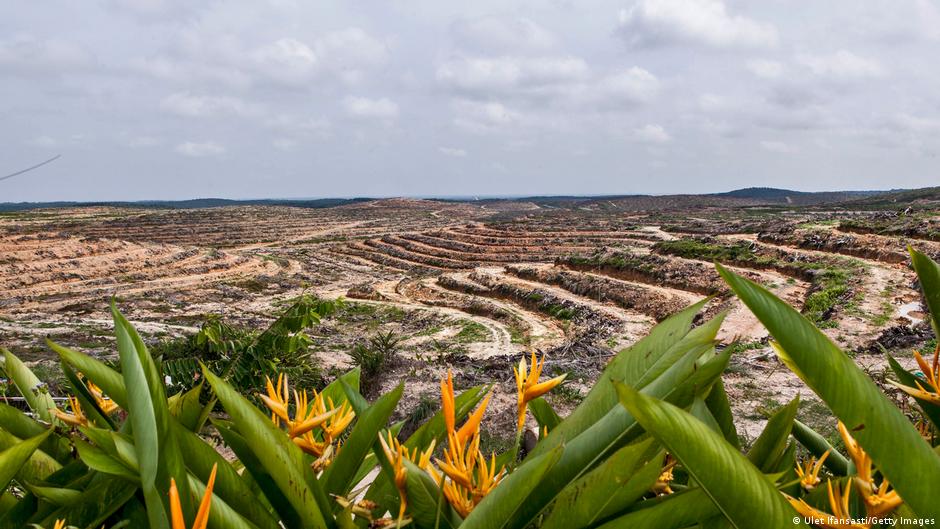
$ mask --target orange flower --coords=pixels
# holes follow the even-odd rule
[[[86,385],[90,393],[91,393],[100,409],[106,414],[109,415],[120,408],[116,403],[103,393],[100,387],[90,381],[86,381]]]
[[[207,525],[209,513],[211,505],[212,493],[218,464],[214,464],[207,483],[205,491],[191,529],[205,529]],[[170,504],[172,529],[186,529],[185,521],[183,515],[178,490],[175,481],[175,479],[171,478],[171,484],[169,493],[170,497]]]
[[[517,388],[518,414],[517,430],[521,431],[524,425],[527,403],[543,395],[564,381],[567,374],[562,375],[540,383],[539,379],[545,362],[544,354],[540,363],[533,351],[531,357],[531,366],[527,366],[525,358],[520,360],[518,367],[514,367],[514,371]]]
[[[889,490],[890,485],[887,479],[883,477],[880,485],[875,485],[871,458],[850,434],[848,428],[840,421],[838,425],[838,429],[845,445],[846,450],[856,467],[856,475],[854,481],[865,503],[868,514],[872,517],[880,517],[890,512],[903,503],[903,501],[895,490]]]
[[[827,450],[818,461],[813,457],[806,461],[804,461],[802,466],[799,464],[796,465],[796,472],[800,479],[801,485],[808,490],[813,489],[820,481],[819,474],[825,461],[830,454],[830,450]]]
[[[794,509],[805,518],[813,519],[822,527],[833,529],[868,529],[871,524],[855,524],[849,523],[853,518],[849,508],[851,487],[847,486],[843,492],[842,487],[837,484],[834,489],[831,479],[827,484],[831,514],[815,509],[803,500],[787,496],[787,499]]]
[[[88,420],[83,411],[79,402],[75,396],[69,396],[68,400],[72,413],[70,414],[57,409],[54,410],[54,413],[57,418],[62,421],[73,426],[88,426]]]
[[[940,406],[940,345],[938,345],[934,352],[932,364],[928,364],[919,352],[915,351],[914,356],[923,374],[928,388],[925,388],[920,381],[915,381],[916,388],[904,385],[898,382],[889,380],[888,382],[897,387],[909,395],[918,399],[930,402]]]

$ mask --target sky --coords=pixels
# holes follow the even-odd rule
[[[704,193],[756,186],[812,190],[913,188],[940,184],[937,156],[940,146],[940,0],[762,0],[548,0],[451,2],[442,0],[247,1],[95,0],[10,0],[0,5],[0,177],[61,154],[59,159],[39,169],[0,182],[0,201],[187,199],[201,197],[244,198]]]

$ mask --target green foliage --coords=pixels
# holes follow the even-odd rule
[[[304,331],[337,311],[340,306],[339,302],[323,300],[305,295],[294,300],[267,328],[260,332],[228,325],[218,316],[210,316],[196,334],[187,338],[159,344],[154,348],[153,355],[161,359],[164,373],[171,377],[173,390],[186,390],[192,388],[200,373],[199,362],[203,363],[213,371],[220,374],[243,393],[256,393],[263,388],[265,377],[276,377],[278,373],[285,373],[294,381],[306,387],[313,387],[321,383],[321,375],[317,363],[310,353],[311,339]]]
[[[357,343],[350,349],[349,354],[354,364],[362,370],[363,380],[371,382],[386,367],[394,362],[399,345],[402,339],[390,331],[377,333],[364,342]]]

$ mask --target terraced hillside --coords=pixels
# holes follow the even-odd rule
[[[706,315],[725,315],[719,340],[737,351],[727,385],[745,422],[761,423],[760,409],[787,398],[799,385],[774,360],[764,328],[729,292],[713,268],[715,260],[760,283],[795,306],[874,371],[882,366],[881,348],[909,347],[931,340],[905,247],[909,244],[940,257],[936,211],[921,208],[914,212],[857,211],[844,206],[787,208],[783,206],[728,205],[654,201],[657,207],[579,207],[524,201],[446,202],[392,199],[321,209],[274,206],[239,206],[191,210],[98,208],[34,210],[0,215],[0,329],[3,341],[35,363],[49,358],[39,338],[50,334],[70,346],[102,355],[111,355],[106,309],[112,296],[155,343],[192,332],[210,314],[240,325],[262,325],[283,302],[305,292],[349,300],[350,317],[323,325],[316,362],[338,368],[351,364],[350,347],[373,333],[391,332],[400,338],[399,354],[408,360],[385,373],[386,384],[401,378],[433,379],[445,365],[459,368],[466,382],[489,380],[491,366],[502,366],[532,348],[548,351],[552,370],[574,373],[566,397],[574,404],[613,351],[634,343],[656,323],[689,304],[706,300]]]

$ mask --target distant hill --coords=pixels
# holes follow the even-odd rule
[[[705,194],[580,196],[560,195],[473,199],[465,198],[437,198],[428,200],[435,202],[471,204],[475,206],[500,207],[516,210],[520,208],[571,209],[601,212],[608,211],[637,211],[691,207],[819,206],[824,205],[843,205],[847,207],[895,207],[906,202],[940,202],[940,187],[911,190],[809,192],[766,187],[751,187],[720,193]],[[0,212],[6,212],[45,208],[104,206],[109,207],[188,209],[234,206],[286,206],[310,208],[326,208],[376,202],[376,207],[391,205],[400,206],[410,199],[344,198],[298,199],[260,199],[236,200],[213,198],[202,198],[189,200],[171,201],[54,202],[36,203],[0,203]]]
[[[213,198],[196,199],[172,201],[114,201],[92,202],[69,202],[65,201],[51,202],[36,202],[0,203],[0,212],[20,211],[33,209],[46,208],[81,207],[117,207],[140,208],[173,209],[195,209],[232,206],[256,206],[260,205],[271,206],[287,206],[309,208],[326,208],[353,204],[371,201],[371,198],[354,198],[348,199],[340,198],[304,199],[259,199],[237,200]]]
[[[808,205],[813,205],[842,202],[860,198],[886,194],[890,191],[843,191],[821,192],[807,192],[784,189],[764,187],[753,187],[734,190],[729,192],[712,194],[713,196],[748,200],[769,204]]]

